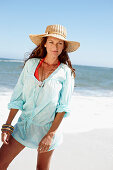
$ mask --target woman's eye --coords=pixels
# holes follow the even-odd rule
[[[60,42],[58,44],[62,45],[64,43]],[[50,41],[49,43],[53,44],[54,43]]]

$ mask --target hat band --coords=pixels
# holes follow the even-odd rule
[[[66,40],[66,36],[61,33],[55,32],[46,32],[44,33],[51,34],[57,34],[63,36]]]

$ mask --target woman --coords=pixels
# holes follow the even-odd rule
[[[66,40],[66,29],[61,25],[49,25],[46,29],[45,33],[40,35],[30,35],[30,38],[34,44],[38,45],[33,51],[30,56],[25,62],[24,67],[21,73],[17,83],[15,87],[10,101],[8,105],[8,109],[10,109],[10,113],[6,122],[2,127],[2,132],[1,137],[3,144],[0,150],[0,169],[6,170],[8,166],[15,157],[26,147],[34,148],[38,150],[37,165],[37,170],[49,170],[51,157],[53,153],[54,149],[62,143],[62,133],[58,128],[63,118],[69,116],[70,111],[69,104],[74,87],[75,70],[72,67],[71,62],[67,53],[77,50],[80,45],[80,43],[74,41],[70,41]],[[14,127],[10,124],[19,110],[23,111]]]

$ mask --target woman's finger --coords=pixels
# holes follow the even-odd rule
[[[38,151],[41,153],[43,152],[47,152],[50,146],[48,145],[43,145],[43,147],[39,147]]]
[[[41,152],[44,152],[46,148],[46,146],[44,144],[41,150]]]
[[[43,148],[44,145],[42,144],[40,144],[38,150],[39,148],[39,150]]]
[[[9,143],[10,133],[8,133],[6,138],[6,142]]]
[[[49,148],[49,146],[46,146],[43,151],[43,152],[47,152]]]
[[[9,137],[8,134],[10,133],[2,132],[1,137],[1,139],[4,144],[8,144],[8,141]],[[7,138],[8,138],[8,139],[7,140]]]
[[[4,144],[7,144],[6,140],[7,134],[6,133],[2,133],[1,135],[1,139]]]

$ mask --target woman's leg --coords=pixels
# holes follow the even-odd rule
[[[8,165],[12,162],[12,160],[26,147],[24,146],[17,141],[11,136],[13,135],[11,135],[9,140],[9,144],[3,144],[0,149],[0,170],[7,170]]]
[[[35,170],[49,170],[50,166],[50,162],[54,149],[52,150],[47,152],[39,153],[38,151],[37,164],[37,169]]]

